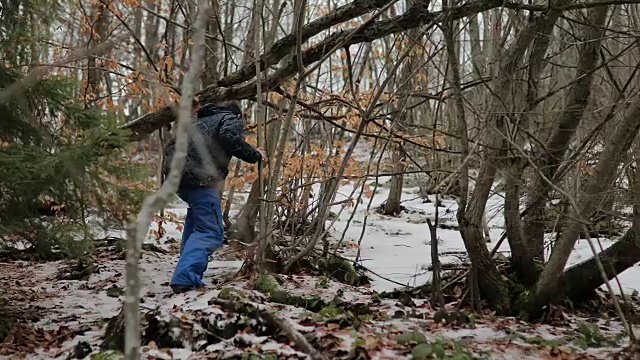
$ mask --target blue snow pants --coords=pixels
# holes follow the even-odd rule
[[[222,217],[221,202],[219,190],[212,188],[198,188],[194,189],[179,189],[178,196],[189,205],[183,229],[183,234],[179,261],[174,272],[170,286],[199,287],[204,285],[202,279],[208,265],[208,257],[223,244],[224,229]]]

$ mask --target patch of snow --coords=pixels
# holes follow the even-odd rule
[[[373,292],[393,290],[402,284],[411,286],[425,283],[432,278],[428,268],[431,264],[430,235],[426,219],[434,220],[436,210],[433,195],[426,201],[420,196],[418,187],[406,187],[403,191],[403,205],[407,210],[397,217],[380,215],[376,210],[387,199],[389,177],[371,178],[366,183],[379,182],[369,209],[367,197],[357,208],[335,205],[330,210],[339,216],[330,229],[330,235],[335,239],[343,238],[349,245],[358,244],[361,248],[359,262],[381,276],[373,276],[372,287],[353,287],[330,280],[320,283],[317,277],[298,275],[288,277],[283,287],[295,294],[315,295],[329,301],[339,295],[347,303],[370,302]],[[576,333],[577,321],[589,321],[573,317],[570,327],[532,326],[510,319],[502,319],[507,325],[488,322],[476,324],[475,328],[444,328],[432,323],[433,311],[426,301],[416,301],[414,318],[391,319],[398,310],[408,311],[396,302],[385,298],[376,305],[378,310],[389,315],[388,319],[365,322],[357,335],[350,329],[336,329],[327,324],[299,324],[309,315],[307,310],[290,306],[257,305],[261,308],[272,306],[289,319],[298,331],[322,336],[330,334],[338,337],[341,349],[347,352],[351,350],[358,336],[371,336],[394,342],[383,336],[409,331],[420,331],[432,342],[439,337],[459,341],[472,340],[477,351],[491,351],[493,359],[540,359],[539,355],[527,353],[532,346],[521,339],[511,339],[504,326],[528,337],[538,336],[547,340],[564,338],[566,331]],[[88,280],[75,281],[55,280],[60,262],[41,264],[14,262],[10,266],[22,266],[30,275],[29,282],[22,287],[37,294],[35,304],[47,311],[47,316],[34,325],[53,330],[63,325],[72,327],[89,326],[90,330],[64,343],[61,348],[47,351],[40,349],[28,358],[37,359],[65,358],[80,341],[87,341],[96,349],[104,330],[105,320],[117,314],[122,304],[122,297],[110,297],[107,290],[113,286],[123,288],[125,261],[115,256],[100,259],[99,272],[90,276]],[[165,212],[166,217],[175,217],[178,222],[164,222],[163,227],[166,232],[161,239],[155,239],[151,233],[158,230],[158,224],[153,222],[147,241],[169,250],[168,254],[145,253],[141,260],[143,310],[159,309],[162,318],[174,317],[215,319],[220,327],[225,325],[226,312],[208,302],[219,295],[220,288],[174,295],[167,286],[178,258],[176,245],[182,237],[180,227],[186,213],[186,204],[178,199]],[[242,333],[232,338],[206,347],[206,351],[195,353],[188,349],[170,349],[170,359],[185,359],[222,353],[227,357],[244,353],[235,345],[236,340],[250,346],[245,351],[259,350],[285,356],[307,357],[287,344],[279,343],[269,338]],[[438,222],[449,227],[437,229],[440,262],[458,264],[467,252],[457,228],[456,212],[458,206],[454,198],[443,197],[438,211]],[[505,227],[502,211],[504,204],[503,194],[495,191],[488,200],[486,213],[491,240],[486,249],[493,250]],[[239,270],[243,261],[226,261],[215,255],[204,276],[209,281]],[[640,267],[635,266],[618,276],[624,291],[640,290]],[[567,267],[588,259],[593,255],[587,241],[581,240],[576,243]],[[386,346],[371,357],[378,359],[403,359],[406,353],[391,346]],[[358,190],[351,183],[340,187],[336,203],[358,195]],[[608,337],[623,331],[619,323],[602,321],[597,324]],[[618,348],[588,349],[594,357],[605,358]],[[234,287],[257,296],[243,280],[223,285]],[[146,357],[166,358],[169,354],[156,350],[148,350]],[[357,147],[356,158],[368,160],[368,152]],[[510,250],[507,241],[503,241],[497,251],[508,254]],[[352,248],[346,250],[345,256],[353,260],[357,251]],[[613,244],[614,240],[598,239],[605,249]],[[313,194],[319,194],[320,184],[313,185]],[[232,211],[237,212],[241,204],[233,203]],[[236,196],[246,198],[246,192],[239,191]],[[612,280],[613,288],[617,291],[617,284]],[[548,234],[550,240],[556,234]]]

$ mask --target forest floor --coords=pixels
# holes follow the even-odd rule
[[[257,291],[250,280],[234,277],[243,261],[226,246],[215,254],[205,275],[206,290],[177,295],[171,293],[167,283],[177,261],[181,222],[186,212],[185,204],[178,202],[166,209],[168,219],[161,238],[157,239],[157,224],[150,233],[148,243],[156,246],[145,251],[141,260],[143,311],[153,313],[157,321],[153,330],[148,330],[144,338],[153,341],[144,347],[144,357],[149,359],[252,358],[308,358],[299,346],[266,330],[271,326],[259,313],[274,310],[297,331],[309,338],[319,352],[341,359],[409,359],[413,358],[468,359],[615,359],[628,344],[620,322],[603,314],[597,318],[564,313],[553,325],[528,324],[513,318],[497,317],[488,312],[461,317],[452,323],[435,321],[441,317],[424,299],[393,299],[380,296],[384,292],[399,288],[398,284],[419,285],[429,280],[430,250],[426,218],[434,219],[435,203],[423,201],[415,187],[407,186],[403,195],[405,210],[399,217],[384,216],[374,211],[386,198],[387,190],[382,179],[380,183],[369,209],[367,198],[355,212],[351,224],[346,227],[352,211],[346,208],[333,225],[331,237],[339,240],[346,229],[341,255],[350,259],[360,250],[361,264],[371,271],[371,285],[354,287],[322,277],[305,274],[279,277],[280,285],[289,294],[303,296],[320,304],[299,303],[287,306],[274,301],[274,297]],[[25,318],[0,347],[0,358],[59,359],[78,358],[107,359],[112,357],[100,349],[107,321],[118,313],[123,300],[124,268],[122,245],[117,242],[109,246],[97,247],[94,272],[79,279],[69,279],[70,264],[62,262],[37,263],[17,262],[0,263],[0,286],[11,290],[7,298],[13,309]],[[444,198],[439,211],[439,221],[446,229],[438,229],[439,249],[443,264],[463,264],[465,251],[455,224],[455,201]],[[492,250],[503,230],[500,193],[490,198],[487,211],[492,241],[486,245]],[[619,277],[625,293],[640,289],[640,267],[633,267]],[[587,242],[579,241],[570,261],[571,265],[591,256]],[[228,310],[229,301],[260,308],[240,322],[242,313]],[[349,196],[351,187],[347,185],[339,191],[343,199]],[[508,245],[505,241],[497,251],[508,252]],[[602,247],[611,245],[611,241],[602,238]],[[463,297],[461,289],[453,294]],[[455,310],[455,302],[448,307]]]

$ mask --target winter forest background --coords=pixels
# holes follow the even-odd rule
[[[640,57],[640,9],[637,0],[459,0],[421,1],[369,0],[308,2],[304,0],[0,0],[0,358],[174,359],[227,358],[236,359],[327,358],[354,359],[594,359],[638,357],[640,230]],[[185,140],[192,104],[240,100],[245,115],[247,141],[266,148],[270,159],[266,166],[232,163],[223,198],[227,244],[211,258],[206,289],[173,296],[167,284],[177,259],[186,206],[172,194],[178,183],[161,179],[162,149],[169,140]]]

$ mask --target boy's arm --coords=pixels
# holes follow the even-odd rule
[[[221,126],[219,135],[220,139],[224,146],[231,155],[249,163],[256,163],[262,160],[262,154],[252,146],[246,142],[243,135],[244,127],[243,123],[238,119],[227,119]]]

